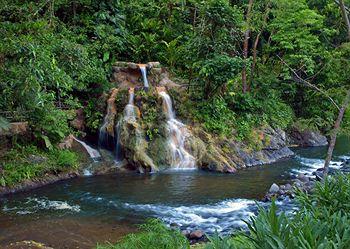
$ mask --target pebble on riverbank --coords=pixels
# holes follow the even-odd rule
[[[273,183],[270,188],[266,195],[264,196],[263,201],[266,202],[272,201],[273,197],[278,200],[283,200],[286,198],[295,198],[295,189],[298,189],[308,193],[312,192],[313,188],[314,188],[317,181],[321,181],[323,178],[323,168],[319,168],[310,175],[301,173],[298,174],[293,180],[291,184],[287,183],[288,184],[278,186],[276,183]],[[330,175],[338,173],[350,173],[350,159],[344,159],[341,166],[339,169],[329,168],[329,173]]]

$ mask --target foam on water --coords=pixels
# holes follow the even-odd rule
[[[44,198],[32,198],[28,197],[30,198],[26,198],[24,202],[18,203],[18,206],[15,202],[11,204],[15,204],[10,206],[4,205],[2,211],[7,212],[15,212],[16,214],[23,215],[35,213],[40,212],[46,210],[51,210],[75,212],[80,212],[81,210],[79,205],[72,205],[68,203],[65,201],[61,201],[51,200]]]
[[[246,224],[242,221],[251,218],[257,210],[257,206],[254,200],[240,199],[231,199],[212,204],[181,206],[170,206],[162,204],[136,204],[126,203],[124,204],[125,208],[132,209],[136,211],[149,213],[153,217],[159,218],[168,224],[174,223],[178,225],[183,229],[194,229],[199,228],[207,232],[211,233],[216,231],[225,233],[229,233],[234,228],[241,227]]]
[[[311,158],[306,158],[298,156],[296,156],[296,160],[304,167],[297,169],[293,169],[292,172],[295,173],[311,174],[318,169],[324,167],[325,160],[321,159]],[[341,161],[331,161],[330,164],[330,168],[338,169],[341,167],[342,163]],[[341,158],[340,156],[339,159]]]
[[[83,171],[83,175],[86,176],[91,176],[94,174],[88,169],[84,169]]]

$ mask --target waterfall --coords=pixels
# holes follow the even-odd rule
[[[127,120],[136,121],[136,113],[135,108],[136,108],[134,104],[134,88],[130,88],[129,91],[129,100],[127,105],[126,106],[124,110],[124,119]]]
[[[146,65],[140,64],[139,63],[139,67],[142,74],[144,85],[144,86],[147,90],[149,87],[149,85],[147,77]]]
[[[185,148],[185,140],[188,133],[186,126],[175,118],[175,113],[173,109],[171,99],[169,95],[164,91],[160,91],[159,93],[163,100],[163,108],[165,113],[167,117],[167,126],[169,133],[169,137],[168,141],[172,155],[172,167],[179,169],[195,169],[195,159]]]
[[[100,148],[103,147],[109,148],[114,142],[113,133],[113,126],[114,120],[116,113],[115,98],[118,91],[119,90],[115,88],[111,90],[111,94],[107,101],[107,112],[104,118],[103,124],[102,125],[99,130],[99,139],[98,144]]]
[[[122,154],[122,150],[120,142],[120,138],[121,134],[120,129],[121,131],[121,125],[123,121],[131,121],[135,122],[136,120],[136,114],[134,102],[134,88],[130,88],[129,91],[129,99],[128,103],[124,109],[124,113],[122,118],[118,121],[116,127],[115,126],[116,135],[115,133],[116,139],[115,149],[116,151],[116,161],[121,161],[123,158]]]
[[[95,161],[97,161],[98,158],[101,158],[101,154],[95,149],[94,149],[88,145],[84,142],[74,137],[73,137],[75,141],[76,141],[82,145],[85,149],[91,158]]]

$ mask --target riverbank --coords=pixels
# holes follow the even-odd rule
[[[4,153],[0,159],[0,196],[33,189],[57,182],[63,180],[71,179],[80,175],[79,170],[86,162],[86,158],[74,151],[54,149],[45,151],[31,145],[29,145],[11,149]]]
[[[310,165],[310,159],[304,156],[322,158],[326,148],[322,147],[296,149],[297,157],[272,164],[247,168],[238,171],[234,174],[221,174],[194,170],[190,171],[172,171],[155,174],[145,175],[133,173],[105,175],[71,179],[26,192],[16,194],[1,199],[0,220],[6,221],[7,226],[0,230],[0,237],[7,238],[8,244],[16,242],[25,236],[55,248],[60,248],[60,241],[53,239],[59,236],[66,237],[67,245],[74,249],[71,238],[75,238],[75,243],[83,242],[93,233],[86,224],[85,220],[93,224],[100,223],[102,231],[104,227],[116,226],[115,235],[111,234],[109,241],[113,243],[120,239],[117,235],[124,226],[134,229],[151,217],[160,219],[168,225],[177,226],[182,230],[192,232],[199,230],[206,234],[213,235],[216,230],[225,235],[230,234],[232,230],[240,229],[244,224],[241,219],[248,219],[258,212],[256,201],[263,206],[269,205],[257,200],[261,201],[273,182],[279,185],[284,185],[290,182],[290,174],[294,174],[298,171],[312,171],[315,163],[321,163],[314,159]],[[62,219],[66,220],[73,219],[87,229],[74,229],[76,235],[70,235],[66,232],[72,230],[68,227],[58,226],[49,226]],[[338,140],[342,144],[337,145],[335,154],[336,158],[346,154],[350,151],[346,146],[348,141]],[[49,227],[50,235],[37,233],[34,228],[40,225]],[[292,209],[293,205],[283,203],[278,207],[287,211]],[[95,236],[95,243],[104,243],[104,237]],[[24,230],[19,228],[18,224],[25,224],[28,229]],[[23,237],[18,237],[17,231],[21,231]],[[81,247],[90,249],[92,246]]]

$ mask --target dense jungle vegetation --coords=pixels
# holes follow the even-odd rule
[[[86,133],[96,133],[102,121],[105,108],[100,100],[101,95],[109,91],[112,86],[110,80],[113,64],[117,61],[130,61],[138,63],[158,61],[170,71],[173,76],[185,83],[189,95],[188,100],[179,107],[214,136],[231,137],[241,141],[255,135],[254,129],[266,125],[285,130],[294,126],[315,130],[329,135],[337,118],[339,109],[350,87],[350,32],[347,28],[344,16],[350,16],[350,0],[103,0],[99,1],[87,0],[0,0],[0,134],[9,129],[11,122],[28,121],[31,135],[10,137],[7,154],[2,155],[0,146],[0,187],[16,185],[25,179],[42,176],[49,172],[64,172],[68,169],[78,169],[80,155],[68,150],[58,150],[55,146],[68,135],[81,133],[72,127],[71,122],[75,117],[77,109],[83,108],[86,119]],[[318,184],[313,194],[298,193],[299,213],[291,217],[286,214],[277,215],[275,204],[268,210],[261,209],[258,215],[248,223],[250,234],[240,233],[233,237],[222,238],[218,235],[210,237],[210,241],[202,248],[350,248],[349,210],[350,176],[333,176]],[[190,248],[189,241],[179,232],[168,228],[155,219],[141,227],[141,233],[128,235],[117,245],[98,246],[98,248]],[[341,127],[342,132],[350,134],[350,111],[346,110]],[[346,4],[342,12],[340,2]],[[30,159],[32,153],[39,157]],[[34,161],[37,167],[31,167]]]
[[[0,6],[0,77],[1,81],[0,116],[1,128],[5,129],[10,121],[29,121],[35,144],[49,148],[73,131],[68,122],[74,118],[74,109],[84,107],[89,130],[94,131],[99,127],[104,114],[96,111],[97,99],[102,92],[110,88],[109,80],[112,63],[118,60],[140,62],[159,61],[176,75],[187,80],[191,96],[187,111],[209,131],[218,134],[230,135],[234,132],[239,139],[248,136],[252,128],[265,123],[275,127],[285,128],[294,125],[320,130],[327,133],[333,125],[338,111],[325,95],[332,97],[339,106],[349,85],[350,45],[347,41],[347,33],[337,1],[329,0],[259,0],[253,1],[203,0],[141,0],[135,1],[113,0],[98,1],[84,0],[40,0],[36,1],[2,0]],[[305,85],[298,77],[307,81],[322,90],[324,94]],[[343,128],[349,127],[350,113],[346,112]]]

